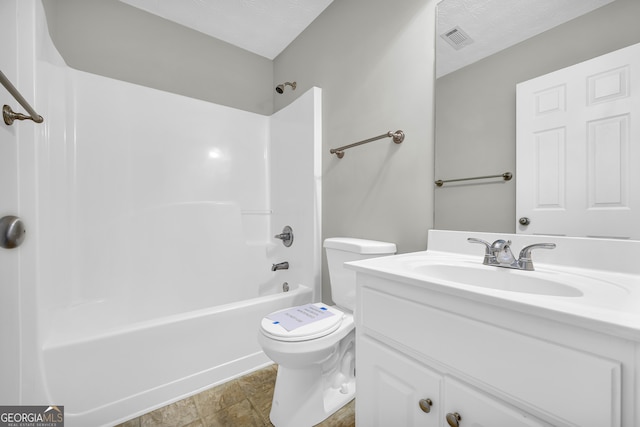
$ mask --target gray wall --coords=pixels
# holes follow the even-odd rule
[[[54,44],[70,67],[84,71],[265,115],[273,113],[273,61],[115,0],[43,0],[50,33]]]
[[[618,0],[592,12],[476,63],[440,78],[436,82],[436,124],[435,173],[436,179],[444,179],[487,175],[513,171],[517,180],[515,168],[515,87],[517,83],[578,63],[620,48],[640,42],[640,0]],[[514,233],[516,228],[515,207],[515,180],[508,182],[496,180],[490,183],[448,184],[435,190],[435,228],[440,229],[486,231]]]
[[[433,203],[433,101],[435,0],[405,0],[398,2],[383,0],[335,0],[275,61],[275,81],[297,81],[298,89],[276,96],[275,105],[277,110],[312,86],[322,87],[323,93],[323,211],[323,237],[346,236],[396,242],[400,253],[426,249],[427,230],[432,227]],[[406,140],[397,146],[389,138],[347,150],[343,159],[329,154],[329,149],[397,130],[406,132]],[[326,263],[323,263],[323,299],[328,302],[330,293]]]
[[[114,0],[44,0],[51,34],[56,46],[68,64],[77,69],[264,114],[281,109],[314,85],[323,89],[323,236],[349,236],[396,242],[400,253],[426,249],[427,230],[433,227],[433,101],[435,0],[335,0],[275,61],[270,61]],[[389,138],[349,150],[341,161],[329,153],[329,148],[347,144],[398,129],[406,133],[405,141],[397,146]],[[283,95],[275,95],[274,85],[286,81],[298,81],[295,92],[288,87]],[[323,295],[325,301],[331,302],[325,261],[323,264]]]

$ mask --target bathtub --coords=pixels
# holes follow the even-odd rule
[[[302,268],[272,272],[271,263],[283,259],[284,246],[268,241],[248,241],[243,238],[252,227],[265,229],[264,222],[268,215],[246,214],[233,202],[190,202],[160,205],[112,218],[103,218],[102,224],[96,223],[78,238],[83,249],[73,270],[77,284],[73,286],[68,301],[49,299],[42,316],[41,339],[41,378],[48,402],[64,405],[67,427],[86,427],[114,425],[271,363],[256,341],[261,318],[275,310],[311,302],[314,297],[312,287],[296,275]],[[283,292],[283,281],[289,281],[289,292]]]
[[[51,401],[65,405],[66,426],[70,427],[103,426],[113,425],[194,394],[270,363],[257,343],[257,332],[261,318],[272,311],[311,302],[312,292],[309,287],[292,285],[289,291],[186,313],[109,328],[96,332],[88,316],[81,328],[70,328],[53,335],[45,342],[43,350],[43,368],[47,390]],[[95,320],[100,318],[100,310],[111,311],[114,307],[94,308]]]

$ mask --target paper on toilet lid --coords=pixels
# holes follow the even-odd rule
[[[321,303],[315,303],[289,308],[272,313],[263,318],[262,323],[262,328],[267,334],[272,336],[290,339],[299,338],[306,338],[308,339],[325,335],[333,331],[338,328],[344,316],[341,311]]]

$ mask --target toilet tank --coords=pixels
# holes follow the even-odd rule
[[[324,247],[326,252],[333,303],[352,312],[355,306],[356,276],[355,272],[344,267],[345,262],[354,261],[395,254],[397,250],[394,243],[385,242],[352,238],[337,237],[335,238],[329,238],[324,241]]]

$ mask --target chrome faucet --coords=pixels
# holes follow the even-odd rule
[[[471,243],[479,243],[485,245],[485,253],[483,263],[485,265],[490,265],[500,267],[511,268],[529,271],[533,271],[534,269],[531,257],[531,251],[538,248],[547,249],[554,249],[557,245],[553,243],[542,243],[529,245],[522,249],[517,260],[511,250],[511,240],[506,241],[502,239],[498,239],[492,244],[481,239],[473,238],[466,239]]]
[[[285,262],[278,263],[276,264],[272,264],[272,266],[271,271],[284,270],[289,268],[289,263],[285,261]]]

